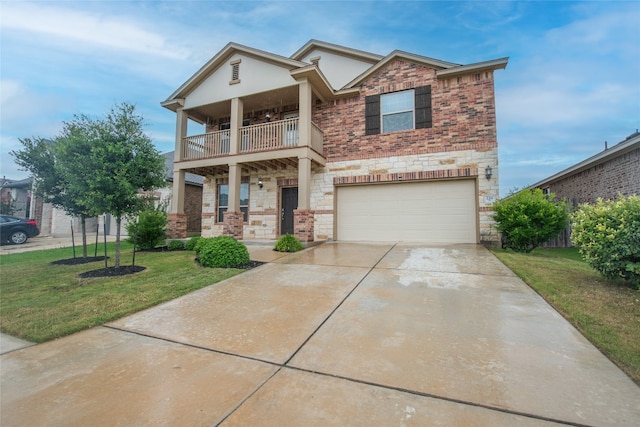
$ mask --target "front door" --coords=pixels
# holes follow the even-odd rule
[[[291,187],[287,188],[281,188],[281,224],[280,231],[281,235],[294,233],[294,217],[293,213],[294,209],[297,209],[298,203],[298,187]]]

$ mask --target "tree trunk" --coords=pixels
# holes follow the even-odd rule
[[[122,217],[123,216],[119,215],[116,218],[116,233],[115,254],[115,268],[119,268],[120,266],[120,241],[121,223]]]
[[[81,220],[82,238],[83,258],[87,258],[88,254],[87,253],[87,247],[86,226],[86,217],[85,215],[81,215]]]

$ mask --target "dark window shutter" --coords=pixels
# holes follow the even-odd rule
[[[374,95],[372,96],[367,96],[365,99],[365,134],[370,135],[379,134],[381,126],[380,125],[380,95]]]
[[[432,128],[432,117],[431,94],[431,85],[415,88],[415,129],[426,128]]]

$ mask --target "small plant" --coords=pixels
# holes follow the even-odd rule
[[[197,245],[199,241],[203,239],[201,236],[194,236],[185,243],[184,248],[186,250],[192,251],[195,250],[196,246]]]
[[[196,250],[196,259],[201,265],[206,267],[227,268],[237,268],[245,266],[250,263],[250,257],[246,246],[242,243],[229,236],[217,236],[219,237],[201,239]]]
[[[136,244],[141,250],[149,250],[154,248],[164,242],[166,238],[167,215],[164,211],[157,209],[150,208],[140,212],[137,223],[133,222],[127,224],[126,228],[129,235],[128,242]]]
[[[184,250],[185,246],[184,242],[180,240],[171,240],[168,245],[168,249],[169,251],[173,251]]]
[[[292,235],[286,234],[281,237],[276,243],[274,249],[275,251],[284,252],[296,252],[301,250],[304,248],[302,244],[299,239]]]
[[[502,234],[505,246],[517,252],[530,252],[544,242],[558,235],[568,225],[568,216],[565,203],[561,201],[553,201],[554,194],[546,195],[539,188],[522,190],[496,202],[493,207],[495,212],[494,219],[497,223],[497,228]]]
[[[621,197],[614,201],[604,201],[600,199],[594,204],[583,204],[572,216],[572,241],[579,249],[586,262],[605,277],[611,279],[618,278],[626,281],[636,288],[640,290],[640,196]]]

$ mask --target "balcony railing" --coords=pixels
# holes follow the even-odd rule
[[[267,151],[290,148],[299,146],[299,118],[285,120],[249,126],[240,128],[240,145],[239,154]],[[230,152],[230,130],[224,130],[200,135],[190,136],[183,138],[183,160],[192,160],[227,156]],[[312,123],[310,147],[322,155],[323,143],[323,133],[316,125]]]

